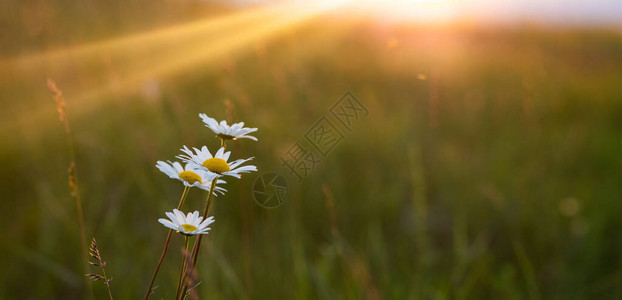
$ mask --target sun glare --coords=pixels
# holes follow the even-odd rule
[[[351,1],[350,3],[357,12],[366,14],[373,18],[378,18],[385,21],[396,22],[433,23],[443,23],[452,21],[456,14],[456,0],[365,0],[363,1]]]
[[[351,0],[300,2],[282,2],[244,9],[238,12],[220,17],[206,19],[121,37],[30,54],[0,61],[1,68],[11,70],[12,78],[7,80],[29,80],[28,74],[42,72],[60,82],[72,82],[65,89],[79,105],[72,110],[80,113],[87,112],[97,108],[103,99],[120,98],[121,94],[141,92],[148,83],[204,66],[223,57],[250,49],[254,43],[268,39],[293,29],[298,25],[315,17],[327,13],[363,15],[367,18],[377,18],[391,22],[411,22],[442,23],[452,19],[455,0],[392,0],[388,1],[372,0],[357,1]],[[24,116],[24,123],[44,114],[37,111],[28,111],[28,117]],[[77,81],[72,79],[75,72],[83,72],[90,69],[89,75]],[[11,123],[2,123],[2,129],[11,128]]]
[[[253,48],[254,43],[268,39],[293,29],[298,25],[313,18],[336,8],[335,2],[322,1],[309,4],[293,3],[280,3],[254,8],[247,9],[221,17],[207,19],[122,37],[47,51],[0,61],[0,67],[11,70],[12,80],[29,79],[28,74],[42,71],[58,81],[69,81],[76,68],[100,69],[104,65],[102,72],[90,72],[88,77],[72,86],[67,86],[66,90],[79,105],[73,109],[81,113],[96,109],[102,99],[116,97],[104,97],[112,92],[115,96],[139,90],[149,81],[176,75],[192,69],[204,67],[210,62]],[[24,116],[24,124],[44,114],[37,111],[30,111]],[[10,120],[2,123],[1,129],[11,128],[12,124]]]

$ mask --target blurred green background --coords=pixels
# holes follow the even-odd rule
[[[65,1],[12,1],[0,3],[0,39],[1,145],[0,292],[0,299],[81,299],[86,297],[76,208],[67,183],[70,149],[45,78],[53,78],[64,93],[75,146],[78,184],[84,207],[87,238],[96,237],[117,299],[135,299],[143,297],[168,231],[156,221],[175,206],[184,187],[154,168],[156,161],[173,159],[182,145],[217,147],[219,142],[197,117],[200,112],[220,120],[231,117],[258,129],[259,143],[244,139],[231,145],[233,159],[254,156],[259,172],[226,181],[229,193],[216,199],[212,212],[216,219],[199,260],[199,296],[207,299],[622,299],[622,32],[613,28],[548,26],[411,25],[378,22],[361,16],[317,15],[269,36],[257,36],[169,74],[152,69],[128,80],[137,69],[218,47],[219,35],[209,35],[194,44],[147,45],[164,54],[129,53],[129,49],[113,47],[84,57],[72,52],[31,61],[17,59],[43,53],[239,12],[223,5],[188,2],[138,0],[70,3]],[[282,171],[280,158],[348,90],[368,108],[370,115],[357,121],[344,140],[300,183],[290,176],[288,200],[278,208],[264,209],[252,199],[252,183],[263,172]],[[154,299],[172,299],[178,274],[182,239],[176,235],[156,284]],[[206,193],[191,189],[185,210],[202,209]],[[95,299],[107,298],[104,285],[93,283]],[[240,32],[224,28],[224,37]]]

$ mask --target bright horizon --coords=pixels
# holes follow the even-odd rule
[[[384,20],[424,22],[450,22],[467,20],[471,21],[511,23],[529,22],[580,25],[607,24],[622,25],[622,1],[606,0],[514,0],[506,1],[484,0],[367,0],[360,1],[352,0],[334,0],[329,3],[342,2],[344,10],[355,13],[365,13]],[[322,1],[307,2],[298,0],[288,1],[260,0],[234,0],[241,5],[266,3],[275,2],[294,2],[311,4]],[[230,1],[220,1],[230,3]]]

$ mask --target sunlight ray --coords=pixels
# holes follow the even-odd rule
[[[18,69],[27,70],[45,65],[45,69],[55,78],[66,78],[70,81],[75,72],[70,66],[78,66],[99,71],[86,74],[94,78],[86,78],[84,84],[75,83],[64,88],[73,100],[72,109],[73,114],[82,114],[97,108],[102,99],[118,98],[126,93],[136,91],[145,80],[166,78],[206,64],[224,56],[250,49],[255,42],[265,40],[293,29],[300,24],[334,8],[334,5],[319,4],[302,7],[290,3],[275,5],[199,23],[194,23],[118,39],[65,49],[19,58]],[[14,119],[3,121],[1,128],[6,131],[15,126],[15,121],[27,127],[21,127],[26,131],[28,124],[42,124],[38,121],[47,115],[47,106],[29,110],[27,114],[14,115]],[[115,73],[114,80],[107,78],[101,69],[112,68]],[[102,66],[102,57],[107,62],[107,66]]]
[[[67,59],[73,60],[95,57],[101,53],[111,52],[116,53],[139,52],[148,50],[158,47],[173,45],[177,42],[199,37],[214,32],[228,31],[238,25],[243,25],[249,23],[253,24],[258,21],[264,20],[271,15],[282,13],[290,8],[284,4],[279,4],[255,8],[234,13],[225,16],[217,17],[159,29],[152,31],[139,33],[111,39],[35,53],[4,60],[3,63],[26,69],[38,67],[42,64],[63,64],[73,62]]]

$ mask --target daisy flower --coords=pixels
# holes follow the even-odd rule
[[[181,181],[186,187],[196,187],[208,191],[210,190],[211,184],[216,175],[198,168],[192,164],[186,164],[185,168],[178,162],[171,162],[157,161],[156,167],[171,178]],[[215,194],[219,193],[224,195],[228,191],[218,185],[226,184],[226,181],[218,179],[215,189]]]
[[[204,146],[200,149],[194,148],[194,152],[185,146],[180,150],[186,154],[184,155],[180,155],[176,157],[181,159],[185,162],[199,168],[203,168],[217,176],[229,175],[237,178],[241,178],[240,173],[248,173],[252,171],[257,171],[257,167],[253,165],[239,166],[242,164],[254,158],[251,158],[246,159],[240,159],[227,163],[230,155],[230,151],[224,152],[225,147],[221,147],[212,157],[212,155],[206,146]]]
[[[257,128],[244,128],[244,122],[235,123],[230,126],[224,120],[219,123],[213,118],[208,117],[205,113],[198,114],[205,124],[205,126],[209,128],[220,138],[224,140],[234,140],[238,139],[245,138],[251,139],[255,141],[259,141],[256,137],[247,135],[250,133],[255,132],[259,129]]]
[[[177,231],[185,235],[190,235],[207,234],[210,229],[208,226],[214,222],[214,217],[209,217],[203,221],[203,217],[199,216],[199,212],[195,211],[192,213],[188,213],[186,217],[180,210],[174,209],[172,213],[170,212],[166,212],[167,217],[171,220],[163,218],[157,219],[160,223],[169,228]]]

